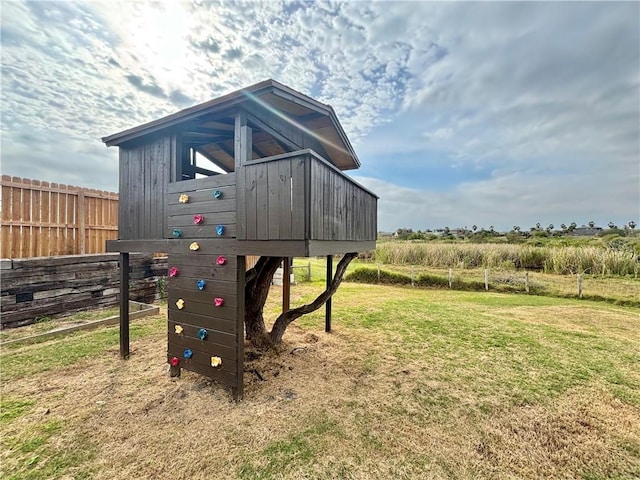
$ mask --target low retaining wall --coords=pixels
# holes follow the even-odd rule
[[[63,314],[117,304],[119,296],[119,274],[118,263],[119,253],[109,254],[81,255],[9,260],[5,259],[0,260],[0,324],[2,328],[19,326],[34,323],[38,318]],[[130,299],[139,302],[152,303],[165,294],[164,286],[167,273],[167,258],[140,254],[130,254]]]

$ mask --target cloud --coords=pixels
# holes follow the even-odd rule
[[[125,78],[136,88],[141,91],[160,98],[166,98],[167,96],[161,87],[154,83],[152,79],[150,83],[147,83],[140,77],[136,75],[126,75]]]
[[[315,2],[21,2],[4,2],[1,21],[2,101],[2,169],[28,177],[33,170],[59,177],[85,175],[87,187],[111,178],[111,190],[118,187],[112,171],[116,150],[101,147],[97,139],[271,77],[334,107],[364,166],[361,172],[375,191],[381,188],[380,224],[387,228],[422,224],[422,228],[483,222],[497,226],[520,222],[570,222],[569,217],[621,222],[640,217],[638,166],[640,162],[640,5],[636,3],[569,2],[565,3]],[[438,176],[421,182],[420,168],[425,176],[455,170],[459,174],[436,188]],[[83,168],[78,159],[85,159],[92,168]],[[26,133],[37,132],[41,143]]]

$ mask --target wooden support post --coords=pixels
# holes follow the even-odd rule
[[[282,309],[283,313],[289,311],[290,307],[290,280],[291,268],[290,263],[291,259],[287,257],[284,259],[283,272],[283,288]]]
[[[525,272],[525,289],[528,294],[530,292],[529,277],[529,272]]]
[[[332,298],[330,297],[327,301],[325,305],[325,332],[331,332],[331,318]],[[328,289],[333,277],[333,269],[332,265],[333,257],[332,255],[327,255],[326,278],[326,285]]]
[[[485,290],[489,291],[489,269],[485,269],[484,272],[484,278],[485,286]]]
[[[448,278],[449,286],[450,290],[452,288],[453,272],[452,268],[449,268],[449,274]]]
[[[120,355],[122,359],[128,359],[130,354],[129,335],[129,252],[121,252],[119,256],[120,278]]]
[[[245,330],[244,326],[245,308],[245,288],[246,260],[246,256],[237,256],[236,286],[237,303],[236,312],[236,327],[237,363],[236,365],[237,379],[236,387],[232,387],[232,395],[235,401],[241,400],[243,395],[244,377],[244,346]]]
[[[415,267],[411,266],[410,278],[411,282],[411,285],[413,288],[414,284],[414,268]]]

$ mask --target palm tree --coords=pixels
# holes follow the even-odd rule
[[[571,222],[571,223],[568,228],[568,231],[573,232],[577,227],[577,226],[576,222]]]
[[[617,227],[614,222],[610,221],[608,224],[609,229],[616,229]]]
[[[535,228],[536,226],[536,230],[539,231],[541,230],[541,223],[539,222],[537,222]]]
[[[628,221],[628,226],[630,229],[634,230],[637,225],[633,220],[629,222]]]
[[[553,224],[549,224],[549,225],[546,230],[549,234],[554,228],[554,225]]]
[[[567,231],[567,227],[563,222],[560,226],[560,227],[562,231],[562,232],[566,232]]]
[[[590,228],[594,228],[595,227],[595,223],[594,221],[590,221],[589,220],[588,225]]]
[[[477,225],[473,224],[475,225],[472,225],[472,228],[473,232],[476,232],[477,228],[478,228]]]

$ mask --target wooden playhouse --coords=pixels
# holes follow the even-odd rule
[[[244,287],[247,256],[301,257],[333,255],[375,249],[377,226],[377,196],[345,175],[342,171],[359,168],[359,161],[332,108],[270,79],[180,112],[101,139],[108,146],[119,146],[119,240],[107,242],[107,250],[120,252],[121,269],[121,356],[128,357],[128,252],[165,252],[169,254],[168,309],[168,360],[172,366],[198,372],[232,388],[235,398],[242,396],[244,364]]]

